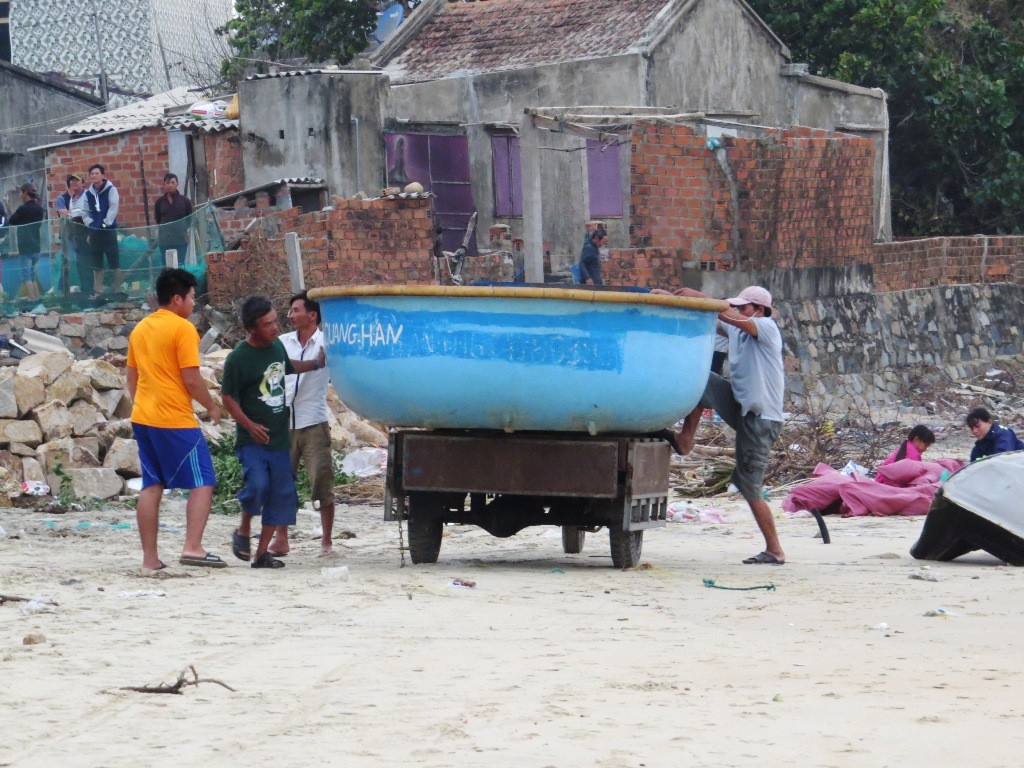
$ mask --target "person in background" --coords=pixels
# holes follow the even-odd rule
[[[923,425],[916,425],[909,432],[906,440],[883,461],[879,466],[885,466],[905,459],[915,461],[921,461],[924,453],[935,441],[935,436],[932,430]]]
[[[86,291],[91,290],[93,269],[88,241],[88,230],[85,224],[86,211],[84,191],[84,179],[80,175],[72,173],[66,177],[66,191],[58,196],[54,202],[54,208],[60,220],[61,239],[67,260],[75,262],[79,289]]]
[[[987,409],[980,407],[972,410],[967,416],[965,422],[976,441],[970,455],[970,462],[1004,452],[1024,450],[1024,444],[1010,428],[994,423],[993,417]]]
[[[319,508],[322,526],[321,557],[334,557],[332,534],[335,513],[333,456],[328,419],[327,391],[330,380],[329,370],[323,368],[309,373],[288,375],[286,379],[286,396],[291,410],[290,455],[293,472],[297,475],[300,463],[305,465],[311,484],[311,499]],[[291,298],[288,316],[289,322],[295,330],[280,337],[289,357],[294,360],[309,360],[317,358],[324,346],[323,334],[320,328],[320,304],[309,298],[304,290]],[[283,527],[272,542],[270,551],[275,557],[287,554],[290,550],[287,527]]]
[[[596,285],[604,285],[601,275],[600,250],[607,244],[608,238],[606,231],[599,227],[589,235],[584,244],[578,264],[579,276],[579,284],[585,284],[589,281]]]
[[[192,202],[178,191],[179,181],[175,174],[169,172],[164,175],[163,186],[163,194],[154,204],[154,217],[158,227],[158,241],[164,264],[166,264],[166,255],[169,250],[176,250],[180,264],[184,262],[189,246],[189,232],[191,223],[188,219],[193,212]]]
[[[237,558],[251,562],[251,568],[276,569],[284,567],[284,563],[269,552],[270,541],[281,529],[296,522],[298,502],[290,456],[289,412],[285,395],[285,378],[287,374],[312,372],[324,367],[325,355],[323,350],[312,360],[290,360],[279,338],[277,314],[270,299],[264,296],[252,296],[243,303],[239,317],[248,335],[232,351],[225,360],[222,389],[223,404],[236,422],[236,453],[243,470],[244,486],[237,494],[242,510],[239,525],[232,537],[232,551]],[[251,521],[254,516],[262,516],[262,528],[254,557],[250,550]]]
[[[45,211],[40,204],[38,194],[34,183],[26,182],[19,189],[22,203],[9,218],[7,227],[21,227],[18,231],[18,249],[20,256],[20,272],[21,282],[19,293],[30,299],[38,299],[40,295],[40,288],[36,271],[41,254],[41,235],[42,223],[45,218]]]
[[[91,229],[89,238],[92,254],[93,282],[94,298],[101,298],[104,287],[104,257],[106,262],[107,269],[111,271],[112,281],[111,292],[117,292],[121,283],[119,252],[116,230],[119,207],[119,193],[115,186],[105,178],[105,168],[99,164],[93,164],[89,169],[89,185],[86,191],[86,225]]]

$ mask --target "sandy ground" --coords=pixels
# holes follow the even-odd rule
[[[324,578],[313,516],[301,516],[294,551],[281,571],[255,571],[230,556],[231,518],[214,516],[205,542],[231,562],[228,570],[206,571],[176,565],[183,516],[172,508],[164,516],[160,553],[172,566],[158,579],[141,575],[136,530],[95,525],[133,519],[122,511],[93,511],[52,518],[21,510],[0,511],[0,560],[0,594],[53,599],[59,604],[48,613],[24,615],[18,602],[0,606],[0,766],[438,766],[749,766],[779,763],[814,766],[1018,765],[1024,744],[1023,573],[979,553],[952,564],[930,564],[931,582],[908,577],[921,566],[907,555],[923,519],[829,519],[833,542],[824,546],[811,519],[778,520],[790,562],[782,568],[744,566],[738,561],[760,549],[753,522],[740,502],[696,502],[722,512],[724,524],[674,523],[646,534],[642,568],[622,573],[611,568],[606,533],[589,534],[583,554],[564,555],[556,528],[533,528],[501,541],[475,528],[449,527],[437,565],[400,567],[397,524],[382,522],[379,506],[339,507],[339,527],[357,534],[342,545],[348,580]],[[171,696],[118,691],[118,687],[172,682],[187,665],[236,689],[205,683]],[[731,591],[704,586],[704,578],[731,588],[774,584],[775,590]],[[45,634],[45,643],[22,645],[29,633]],[[139,590],[163,590],[164,597],[130,596]],[[459,578],[477,583],[472,589],[452,585]]]

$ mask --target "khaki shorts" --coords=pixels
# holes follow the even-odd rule
[[[311,499],[322,504],[334,502],[334,475],[330,435],[328,423],[323,423],[291,431],[291,448],[290,453],[293,472],[297,475],[300,462],[305,466],[311,482]]]

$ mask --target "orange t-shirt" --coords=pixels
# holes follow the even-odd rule
[[[181,373],[182,368],[197,368],[199,364],[199,335],[192,323],[166,309],[159,309],[142,320],[130,334],[127,365],[138,370],[138,383],[130,421],[144,425],[163,428],[194,428],[199,425],[192,406],[192,399],[184,383]]]

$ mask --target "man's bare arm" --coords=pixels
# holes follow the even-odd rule
[[[186,388],[192,398],[207,410],[214,424],[219,424],[221,419],[220,409],[213,399],[205,382],[201,376],[198,367],[181,368],[182,378]]]
[[[133,402],[135,402],[139,376],[137,368],[126,366],[127,378],[127,389],[130,397]]]

